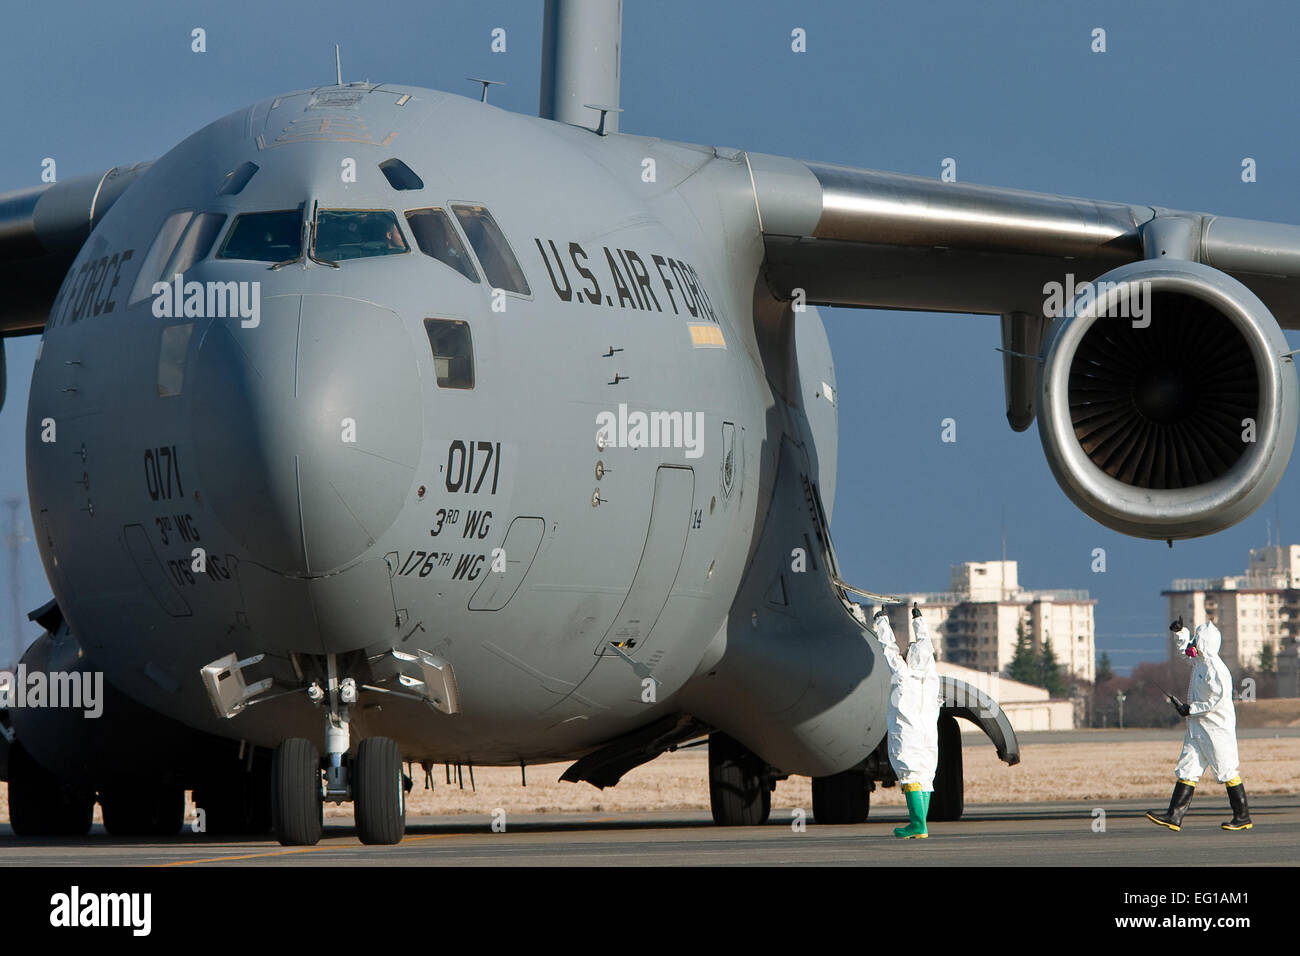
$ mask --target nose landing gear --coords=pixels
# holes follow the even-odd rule
[[[378,845],[394,845],[401,841],[405,828],[405,783],[400,752],[395,742],[386,737],[374,737],[360,741],[354,766],[354,814],[359,839],[363,844]]]
[[[276,749],[273,763],[272,808],[275,834],[282,845],[307,846],[318,844],[323,832],[323,808],[326,800],[338,804],[352,800],[358,836],[362,843],[373,845],[391,845],[399,843],[404,835],[406,778],[402,769],[402,756],[396,743],[388,737],[372,737],[361,740],[354,757],[349,758],[350,740],[349,706],[356,703],[358,690],[353,678],[338,679],[333,655],[327,661],[328,679],[326,690],[314,685],[307,691],[313,700],[325,707],[325,741],[327,750],[324,765],[314,744],[303,737],[284,740]]]
[[[328,769],[331,781],[350,780],[358,838],[367,845],[394,845],[401,842],[405,830],[405,798],[407,780],[403,772],[401,755],[395,742],[385,736],[362,739],[353,760]],[[286,846],[312,846],[318,844],[323,832],[323,809],[326,796],[319,753],[312,742],[304,738],[291,738],[276,747],[272,771],[273,828],[279,842]],[[334,803],[346,800],[331,788]]]
[[[319,754],[314,744],[304,738],[291,738],[278,745],[274,753],[272,772],[272,805],[273,829],[280,843],[286,846],[312,846],[319,842],[323,828],[323,798]]]

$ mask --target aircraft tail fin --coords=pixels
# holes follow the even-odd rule
[[[606,132],[617,132],[620,83],[622,0],[545,0],[539,117]]]

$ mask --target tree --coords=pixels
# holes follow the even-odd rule
[[[1050,697],[1059,698],[1066,696],[1066,688],[1061,672],[1061,668],[1052,649],[1050,638],[1045,638],[1039,662],[1040,679],[1038,685],[1048,689]]]
[[[1098,663],[1096,674],[1096,683],[1100,684],[1111,679],[1114,675],[1112,665],[1108,653],[1103,652]]]
[[[1183,722],[1166,697],[1166,692],[1171,692],[1181,697],[1186,697],[1185,690],[1189,669],[1184,661],[1143,661],[1134,667],[1126,688],[1125,717],[1125,726],[1136,727],[1177,726]]]
[[[1259,670],[1264,673],[1269,674],[1275,670],[1276,662],[1275,652],[1271,642],[1265,642],[1263,645],[1259,655]]]
[[[1028,635],[1025,630],[1023,620],[1017,624],[1017,641],[1013,657],[1006,670],[1006,675],[1009,679],[1036,686],[1041,686],[1041,662],[1035,654]]]

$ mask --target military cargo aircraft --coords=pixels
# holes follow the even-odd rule
[[[343,82],[272,96],[205,126],[159,159],[0,195],[0,334],[42,336],[28,403],[26,458],[33,526],[54,599],[32,615],[47,631],[24,655],[15,699],[103,674],[102,714],[92,719],[75,707],[9,706],[0,727],[13,830],[24,837],[87,832],[96,801],[110,835],[176,833],[191,789],[210,833],[273,832],[286,845],[318,842],[325,802],[351,802],[363,843],[400,842],[415,767],[571,763],[563,779],[605,787],[669,749],[707,738],[712,812],[719,826],[764,823],[777,779],[811,776],[816,822],[861,823],[876,782],[894,782],[883,745],[889,679],[854,597],[840,573],[828,529],[835,499],[838,407],[834,367],[817,305],[1000,315],[1009,422],[1022,431],[1037,418],[1044,451],[1063,490],[1089,516],[1128,535],[1171,540],[1213,533],[1250,515],[1280,481],[1295,439],[1298,387],[1282,328],[1300,328],[1300,227],[949,182],[619,133],[621,5],[615,0],[547,0],[539,117],[506,112],[482,100],[393,83]],[[960,681],[945,679],[934,818],[962,814],[961,717],[979,724],[1008,764],[1020,751],[998,704]],[[1082,283],[1054,304],[1043,293],[1070,275]]]

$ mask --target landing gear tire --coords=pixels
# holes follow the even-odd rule
[[[869,814],[871,781],[864,770],[848,770],[831,776],[812,779],[812,801],[814,822],[821,824],[859,824],[866,821]]]
[[[401,754],[395,742],[387,737],[371,737],[360,741],[354,763],[353,793],[355,822],[360,842],[369,845],[395,845],[403,839],[405,825],[405,793]]]
[[[748,826],[761,825],[769,819],[771,808],[771,787],[762,761],[732,738],[722,733],[712,733],[709,738],[708,749],[711,811],[715,824],[721,826]]]
[[[184,821],[185,795],[182,787],[162,784],[134,783],[108,786],[102,791],[99,798],[105,830],[114,837],[173,836],[179,831]]]
[[[238,769],[206,782],[195,793],[195,804],[203,810],[204,833],[213,836],[263,835],[272,829],[270,760],[265,760],[250,771]]]
[[[934,781],[934,789],[928,815],[928,821],[955,821],[961,819],[964,809],[964,788],[961,734],[956,718],[950,715],[940,715],[938,723],[938,759]]]
[[[10,824],[17,837],[63,836],[85,836],[90,830],[95,802],[93,793],[66,784],[35,761],[19,743],[14,742],[9,753],[8,776],[8,796]]]
[[[323,831],[323,801],[319,752],[312,742],[303,738],[291,738],[278,745],[275,751],[272,764],[272,812],[274,833],[282,846],[313,846],[319,842]]]

